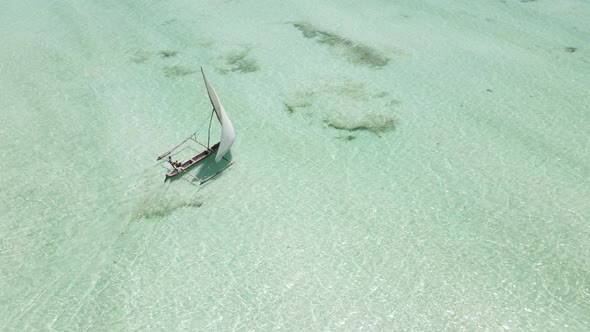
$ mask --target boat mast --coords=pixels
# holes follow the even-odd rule
[[[207,149],[209,149],[210,145],[210,134],[212,122],[213,115],[215,112],[215,108],[213,108],[210,118],[210,121],[208,131],[208,136]]]

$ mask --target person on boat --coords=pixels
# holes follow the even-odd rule
[[[170,165],[176,169],[180,167],[182,164],[177,160],[173,162],[171,156],[168,156],[168,161]]]

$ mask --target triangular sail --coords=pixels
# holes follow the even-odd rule
[[[235,137],[235,133],[234,128],[221,103],[213,87],[210,83],[206,77],[202,68],[201,69],[202,73],[210,100],[214,108],[217,117],[222,127],[219,147],[214,161],[219,162],[222,158],[230,149],[234,141]]]

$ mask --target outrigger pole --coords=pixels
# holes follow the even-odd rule
[[[156,159],[159,160],[160,160],[164,158],[170,154],[183,144],[188,140],[192,138],[194,134],[188,137],[180,143],[174,147],[170,150],[161,155]]]
[[[197,177],[191,174],[189,174],[191,173],[180,168],[176,168],[176,167],[174,168],[178,171],[179,175],[181,172],[184,172],[190,176],[194,179],[200,182],[202,181]],[[167,178],[166,177],[165,182],[169,179]]]
[[[213,178],[214,177],[218,175],[228,168],[233,165],[234,162],[230,162],[230,163],[218,171],[214,174],[208,177],[203,180],[199,180],[201,185],[207,182]]]
[[[191,177],[200,182],[201,180],[197,177],[191,174],[189,173],[191,172],[186,171],[186,174],[190,175]]]

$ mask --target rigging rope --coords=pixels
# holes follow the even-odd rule
[[[201,125],[195,132],[180,143],[168,151],[158,157],[157,160],[160,160],[171,154],[190,139],[194,140],[196,142],[204,147],[208,149],[210,147],[206,147],[201,143],[197,141],[197,136],[207,122],[207,120],[204,120]],[[212,116],[211,114],[211,119],[209,119],[209,124],[211,124]],[[210,127],[212,126],[209,126],[209,134],[210,132]]]

